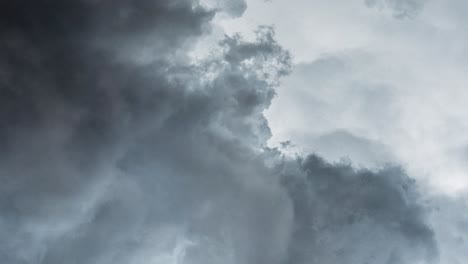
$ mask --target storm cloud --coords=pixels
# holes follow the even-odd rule
[[[325,162],[322,158],[312,155],[303,160],[299,160],[300,172],[293,172],[283,180],[293,201],[295,226],[289,254],[290,263],[412,263],[416,262],[431,263],[437,260],[438,252],[432,229],[424,223],[427,213],[414,182],[399,167],[389,167],[376,171],[372,171],[364,169],[356,170],[349,164],[344,163],[332,164]]]
[[[413,181],[399,168],[384,168],[380,170],[358,170],[347,164],[331,164],[315,155],[293,158],[267,145],[271,132],[263,112],[270,106],[281,78],[291,71],[291,55],[276,42],[273,27],[258,27],[255,40],[247,41],[240,35],[225,36],[214,51],[204,59],[194,60],[188,55],[196,43],[211,31],[213,18],[221,11],[233,17],[242,15],[247,5],[242,1],[219,1],[212,8],[191,0],[130,1],[80,0],[71,2],[55,0],[19,0],[0,3],[0,148],[0,259],[6,263],[204,263],[377,263],[390,264],[437,260],[438,252],[432,229],[426,222],[426,208]]]

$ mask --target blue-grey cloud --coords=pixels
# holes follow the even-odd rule
[[[415,187],[401,170],[357,171],[345,166],[328,164],[313,155],[299,163],[283,156],[281,152],[266,147],[271,132],[263,112],[270,104],[280,77],[290,72],[291,56],[274,40],[274,31],[268,27],[258,28],[256,41],[245,41],[239,35],[225,37],[215,53],[202,60],[193,63],[187,54],[193,44],[210,30],[211,20],[218,11],[206,9],[195,0],[130,1],[80,0],[73,3],[55,0],[29,2],[20,0],[0,3],[0,128],[0,181],[0,258],[7,263],[247,263],[332,263],[337,260],[358,263],[371,260],[375,263],[406,263],[436,255],[436,247]],[[232,1],[226,9],[240,15],[245,7],[243,1]]]
[[[376,171],[354,169],[348,164],[331,164],[316,156],[311,156],[299,161],[301,173],[293,172],[283,178],[293,200],[294,212],[294,231],[289,253],[290,263],[343,263],[411,263],[421,261],[428,264],[437,259],[438,250],[432,229],[426,224],[427,210],[423,205],[414,181],[409,178],[399,167],[390,167]]]

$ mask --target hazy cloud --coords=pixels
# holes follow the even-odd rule
[[[427,0],[365,0],[366,5],[371,8],[386,9],[390,9],[393,14],[396,18],[402,19],[407,18],[413,18],[420,12],[421,12]]]
[[[311,149],[318,154],[319,154],[328,160],[337,161],[341,159],[347,159],[351,161],[356,165],[361,165],[367,167],[377,167],[391,163],[395,163],[396,159],[388,148],[388,147],[379,142],[359,137],[351,133],[344,130],[337,130],[330,133],[311,138],[310,141]]]

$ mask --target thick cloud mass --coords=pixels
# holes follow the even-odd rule
[[[424,220],[424,208],[420,203],[416,188],[401,170],[356,171],[348,166],[329,164],[314,156],[298,162],[285,158],[279,150],[265,148],[271,133],[263,112],[270,104],[279,78],[290,71],[290,56],[274,41],[272,28],[263,27],[258,30],[256,42],[246,42],[239,36],[226,37],[211,56],[195,63],[188,58],[190,47],[208,30],[215,11],[205,9],[197,1],[179,0],[175,1],[81,0],[70,2],[51,0],[24,1],[20,0],[0,3],[0,137],[0,202],[0,259],[6,263],[281,263],[405,263],[435,258],[437,251],[431,230]],[[225,9],[240,16],[245,3],[233,0]]]
[[[290,263],[376,263],[415,263],[423,260],[429,263],[437,258],[437,249],[433,236],[433,231],[424,224],[425,213],[419,202],[419,198],[413,181],[409,178],[398,168],[388,168],[375,172],[364,170],[354,170],[351,166],[344,164],[331,165],[316,156],[311,156],[300,162],[301,172],[292,174],[284,179],[294,206],[294,222],[295,226],[289,254]]]

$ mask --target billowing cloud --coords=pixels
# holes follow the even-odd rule
[[[398,167],[390,167],[377,171],[355,170],[348,164],[331,164],[316,156],[310,156],[300,161],[301,173],[293,173],[283,178],[293,201],[295,226],[289,254],[290,263],[419,263],[431,263],[437,259],[438,251],[433,232],[425,222],[426,210],[422,204],[415,183]]]
[[[194,0],[131,1],[81,0],[72,3],[56,0],[20,1],[0,3],[0,93],[0,131],[2,152],[0,156],[0,258],[6,263],[200,263],[331,263],[335,261],[353,263],[405,263],[437,257],[437,251],[432,232],[425,220],[425,207],[421,204],[416,187],[401,170],[357,171],[348,166],[328,164],[314,155],[298,162],[267,146],[271,133],[263,113],[270,104],[280,77],[290,72],[291,56],[274,40],[274,31],[269,27],[258,28],[255,41],[246,41],[240,35],[226,36],[208,57],[195,61],[187,55],[199,38],[209,32],[212,19],[220,9],[238,16],[245,10],[244,1],[232,1],[224,8],[209,9]]]

